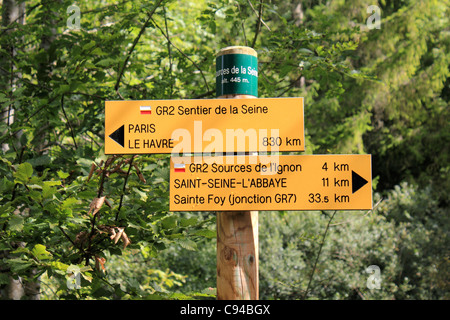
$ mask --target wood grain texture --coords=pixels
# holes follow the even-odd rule
[[[259,300],[259,265],[258,230],[258,211],[228,211],[226,212],[217,212],[217,300]],[[222,48],[216,56],[228,54],[245,54],[257,56],[256,52],[253,48],[237,46]],[[242,94],[227,94],[217,98],[235,99],[258,98],[254,96]]]
[[[217,212],[217,299],[222,300],[255,300],[259,299],[259,286],[258,267],[259,263],[258,244],[258,211],[235,211],[231,212]]]
[[[240,46],[232,46],[221,49],[217,54],[216,57],[223,56],[221,55],[236,54],[243,54],[252,55],[256,57],[257,57],[257,53],[254,49],[250,47]]]

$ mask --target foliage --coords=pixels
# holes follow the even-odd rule
[[[356,212],[340,212],[331,223],[319,262],[315,270],[310,290],[305,293],[313,268],[313,264],[321,242],[321,237],[332,213],[304,212],[269,212],[259,215],[262,221],[260,233],[261,261],[261,296],[268,299],[301,299],[305,298],[322,299],[448,299],[448,250],[441,252],[442,248],[448,248],[449,242],[446,232],[441,226],[449,224],[449,217],[433,200],[429,189],[422,191],[405,183],[390,192],[385,200],[381,202],[375,211],[364,214]],[[381,270],[381,284],[379,290],[367,288],[367,281],[370,275],[366,270],[371,265],[378,265]]]
[[[261,212],[260,217],[260,296],[267,299],[310,299],[423,299],[448,298],[448,247],[449,140],[448,115],[450,47],[448,1],[380,1],[376,3],[382,10],[382,29],[367,29],[366,1],[302,2],[302,17],[298,15],[298,3],[282,1],[215,0],[189,1],[158,0],[116,1],[110,0],[76,1],[81,10],[80,29],[68,29],[70,0],[52,1],[26,0],[26,24],[3,15],[0,42],[0,102],[2,113],[0,124],[0,296],[11,280],[20,277],[26,283],[41,282],[42,299],[181,299],[214,297],[215,275],[215,215],[168,212],[168,155],[104,156],[104,100],[214,98],[214,61],[217,50],[228,45],[249,45],[259,53],[259,97],[305,96],[306,153],[372,153],[376,192],[384,199],[374,213],[339,213],[332,222],[324,243],[321,236],[332,214],[312,212]],[[379,291],[366,289],[367,266],[380,265],[383,284]],[[317,252],[323,246],[308,292],[308,284]]]

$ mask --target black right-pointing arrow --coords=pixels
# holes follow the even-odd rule
[[[124,125],[123,125],[120,127],[110,135],[108,136],[112,139],[123,147],[124,147]]]
[[[357,191],[366,184],[369,182],[353,171],[352,172],[352,193],[354,193]]]

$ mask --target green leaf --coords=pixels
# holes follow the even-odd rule
[[[69,91],[70,91],[70,86],[66,84],[64,84],[60,86],[56,91],[57,94],[63,94]]]
[[[67,270],[69,266],[68,265],[58,261],[54,261],[50,262],[51,267],[52,265],[53,271],[54,271],[60,274],[66,274]]]
[[[44,181],[44,185],[47,186],[51,187],[52,186],[57,186],[61,185],[61,181]]]
[[[314,53],[314,52],[306,48],[301,48],[297,51],[300,53],[302,53],[308,55],[313,55]]]
[[[6,176],[2,178],[4,179],[2,180],[0,180],[0,193],[10,192],[13,188],[14,186],[14,182],[9,180]]]
[[[96,65],[104,67],[109,67],[117,62],[115,61],[117,60],[110,58],[107,58],[103,59],[97,62]]]
[[[68,208],[75,204],[81,203],[81,201],[73,197],[72,197],[65,199],[62,204],[63,209],[64,208]]]
[[[193,251],[197,250],[197,245],[194,241],[187,239],[179,239],[181,240],[177,241],[181,246],[182,247],[185,249]]]
[[[84,65],[86,68],[90,68],[91,69],[96,67],[92,62],[88,61],[87,60],[84,64]]]
[[[198,219],[194,217],[193,218],[185,219],[186,218],[181,219],[180,224],[183,227],[187,227],[195,225],[198,223]]]
[[[67,179],[65,178],[69,177],[70,174],[68,173],[66,173],[60,170],[58,170],[57,173],[59,178],[63,179]]]
[[[81,274],[84,279],[90,282],[92,282],[92,280],[93,278],[91,273],[87,271],[92,271],[93,269],[89,266],[85,266],[81,268],[80,267]]]
[[[7,101],[9,101],[9,97],[8,99],[5,95],[6,94],[0,93],[0,103]]]
[[[45,246],[41,244],[36,244],[32,250],[32,254],[39,260],[47,260],[52,258],[52,254],[46,250],[46,246]]]
[[[29,261],[24,260],[19,258],[15,258],[13,259],[8,259],[6,260],[7,264],[9,264],[13,273],[19,273],[27,269],[33,265],[33,263]]]
[[[52,197],[57,191],[56,188],[51,187],[46,184],[44,184],[42,190],[42,196],[44,199],[48,199]]]
[[[101,50],[102,49],[98,47],[94,49],[91,53],[93,55],[100,55],[98,56],[106,55],[106,53],[105,52]]]
[[[82,49],[83,50],[85,51],[90,49],[94,47],[96,44],[97,43],[93,40],[91,40],[91,41],[83,46]]]
[[[207,238],[215,238],[216,236],[216,232],[211,230],[203,229],[201,230],[197,230],[191,234],[194,235],[195,235]]]
[[[33,172],[32,164],[26,162],[19,165],[16,172],[14,172],[14,177],[16,178],[16,182],[26,184],[31,177]]]
[[[22,231],[22,230],[24,226],[24,219],[22,216],[18,215],[13,215],[10,219],[8,225],[8,229],[14,231]]]
[[[162,225],[164,229],[171,229],[175,228],[177,224],[177,220],[176,217],[172,216],[170,216],[163,220],[162,221]]]
[[[9,284],[9,277],[7,273],[0,273],[0,285],[5,285]]]
[[[33,167],[40,166],[45,166],[51,163],[51,159],[48,155],[44,155],[34,158],[28,160],[28,161]]]

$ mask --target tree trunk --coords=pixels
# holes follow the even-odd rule
[[[1,78],[0,83],[0,88],[1,92],[10,92],[15,85],[16,81],[15,80],[19,75],[14,74],[15,69],[14,64],[12,59],[15,55],[15,49],[13,45],[4,44],[2,49],[7,53],[0,54],[0,74]],[[4,0],[2,7],[2,27],[8,28],[12,23],[16,22],[20,24],[24,24],[25,18],[25,2],[17,3],[20,1],[14,0]],[[14,122],[14,110],[12,105],[10,105],[1,111],[1,119],[10,125]],[[6,142],[1,145],[3,151],[8,151],[10,148]],[[5,34],[7,35],[11,32],[6,29]],[[1,133],[5,135],[5,132]]]
[[[3,280],[0,286],[0,299],[7,299],[18,300],[23,298],[35,300],[39,298],[39,283],[31,282],[24,283],[23,279],[19,277],[13,278],[10,273],[10,270],[1,265],[0,268],[0,278]],[[12,60],[16,54],[16,48],[11,44],[1,44],[5,53],[0,54],[0,91],[9,94],[18,86],[17,79],[21,79],[21,74],[16,69]],[[2,11],[2,25],[5,29],[5,37],[11,34],[12,26],[15,23],[22,25],[25,23],[25,1],[11,0],[3,0]],[[6,122],[8,126],[14,124],[14,109],[12,104],[1,110],[1,119]],[[4,153],[12,148],[6,141],[1,147]],[[9,253],[6,251],[0,251],[0,260],[8,257]],[[19,141],[20,133],[18,133],[14,140]],[[24,246],[23,242],[15,245],[18,246]],[[0,134],[7,134],[5,131]]]
[[[298,3],[293,5],[292,15],[293,17],[294,23],[297,27],[301,27],[304,21],[304,15],[303,11],[302,4],[301,2]],[[305,86],[305,77],[303,76],[296,81],[295,86],[296,87],[304,88]]]

